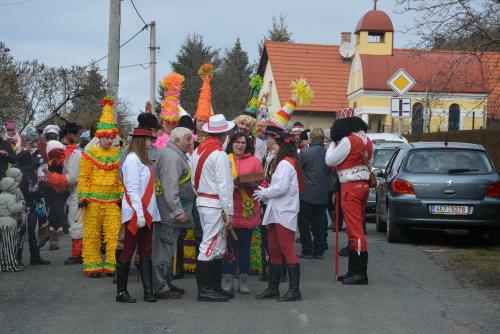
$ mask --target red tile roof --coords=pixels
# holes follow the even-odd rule
[[[416,85],[410,90],[416,92],[423,92],[427,90],[437,92],[466,93],[488,93],[488,72],[486,62],[482,60],[481,56],[475,53],[440,51],[422,51],[399,49],[394,49],[393,56],[361,55],[361,59],[363,71],[363,90],[392,90],[388,87],[387,82],[395,72],[402,68],[416,80]]]
[[[485,55],[488,61],[489,77],[489,94],[487,103],[488,113],[488,118],[500,119],[500,53],[496,52],[486,52]]]
[[[314,97],[308,106],[295,108],[299,111],[334,112],[349,106],[346,96],[351,61],[343,61],[338,51],[339,47],[335,45],[303,44],[266,41],[258,72],[262,75],[267,61],[271,61],[271,66],[280,102],[282,106],[290,96],[290,82],[302,76],[307,80],[314,92]]]
[[[361,17],[356,27],[355,32],[356,34],[360,31],[379,32],[393,32],[394,30],[392,22],[389,16],[383,11],[374,9],[369,11]]]

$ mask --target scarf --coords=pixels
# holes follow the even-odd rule
[[[253,197],[249,195],[245,188],[246,187],[240,186],[239,185],[238,190],[242,198],[243,216],[245,218],[251,217],[255,216],[255,203]],[[236,168],[234,154],[232,153],[228,155],[228,157],[231,163],[232,175],[234,181],[238,176],[237,170]]]
[[[214,137],[209,135],[207,135],[204,140],[200,144],[198,147],[198,151],[201,156],[201,153],[209,147],[211,146],[215,146],[218,150],[222,150],[222,146],[218,140]]]

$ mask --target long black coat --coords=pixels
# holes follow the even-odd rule
[[[0,137],[0,150],[3,150],[7,152],[7,156],[1,155],[0,156],[0,178],[6,177],[5,176],[6,170],[9,168],[8,163],[13,164],[17,163],[17,157],[10,143]]]
[[[325,160],[326,151],[322,142],[313,142],[308,149],[301,152],[299,158],[301,169],[303,176],[303,189],[300,195],[300,200],[311,204],[324,205],[328,204],[331,172],[330,168],[326,165]]]

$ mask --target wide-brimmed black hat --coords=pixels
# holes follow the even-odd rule
[[[75,134],[79,132],[82,128],[82,126],[81,126],[76,123],[72,122],[69,122],[67,123],[61,127],[61,130],[64,132],[69,133],[73,133]]]
[[[285,132],[280,132],[282,133],[277,133],[271,136],[278,141],[278,144],[281,140],[283,142],[290,143],[294,143],[297,141],[295,135]]]
[[[157,118],[151,113],[142,113],[138,115],[137,120],[139,124],[138,123],[138,128],[140,128],[161,129],[162,127]]]
[[[17,156],[17,167],[21,170],[26,170],[31,169],[36,167],[36,162],[35,160],[29,151],[21,151]]]

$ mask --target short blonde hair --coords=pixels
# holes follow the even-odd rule
[[[242,122],[250,123],[251,131],[253,131],[257,123],[257,120],[254,118],[248,115],[240,115],[234,119],[235,124],[238,125]]]
[[[310,140],[311,142],[315,141],[319,141],[323,142],[324,140],[324,130],[321,128],[313,128],[310,134]]]

